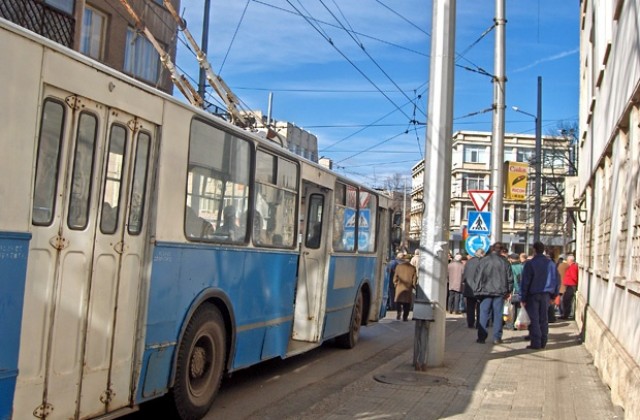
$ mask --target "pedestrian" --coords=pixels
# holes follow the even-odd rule
[[[488,336],[489,319],[492,315],[493,322],[493,344],[502,344],[503,324],[503,316],[504,300],[509,298],[510,293],[513,289],[513,275],[511,267],[506,258],[502,256],[503,245],[499,242],[492,245],[491,253],[480,260],[474,278],[475,287],[474,294],[480,301],[480,319],[477,342],[483,344]]]
[[[569,266],[568,261],[570,257],[573,259],[573,256],[571,256],[567,256],[567,259],[559,258],[557,262],[558,277],[559,287],[559,297],[555,300],[559,301],[557,305],[560,311],[560,315],[561,319],[564,315],[563,313],[562,302],[562,298],[564,294],[566,288],[563,282],[566,271]]]
[[[395,288],[395,301],[397,308],[397,317],[398,321],[402,317],[403,321],[407,321],[413,300],[413,291],[417,283],[417,279],[416,268],[408,261],[402,261],[396,266],[393,281]]]
[[[538,349],[545,348],[547,343],[549,326],[548,319],[548,315],[549,301],[557,296],[558,290],[557,269],[554,262],[544,254],[544,244],[536,241],[533,245],[535,253],[534,257],[524,265],[522,277],[521,290],[522,307],[525,308],[531,320],[529,328],[531,344],[526,348],[533,349]]]
[[[472,257],[467,262],[464,267],[463,274],[463,295],[466,301],[466,312],[468,328],[477,328],[479,323],[479,303],[475,296],[473,291],[475,287],[474,278],[476,270],[481,258],[485,256],[485,251],[482,249],[478,249]]]
[[[448,309],[449,313],[460,314],[460,302],[463,290],[462,279],[464,266],[462,262],[462,255],[458,253],[454,257],[453,261],[448,264],[448,280],[449,288]]]
[[[517,318],[520,307],[520,286],[523,267],[518,254],[513,253],[509,255],[509,259],[511,266],[513,277],[513,289],[511,293],[509,311],[509,319],[506,328],[516,330],[514,323]]]
[[[562,280],[562,283],[565,289],[562,300],[562,314],[561,319],[574,319],[573,306],[575,293],[578,283],[578,266],[572,254],[567,257],[567,262],[569,265]]]
[[[416,269],[417,271],[419,264],[419,257],[420,253],[419,249],[416,249],[413,256],[410,261],[411,265],[413,265]]]
[[[390,262],[387,267],[387,271],[389,275],[388,280],[388,293],[387,310],[395,310],[395,289],[394,280],[395,270],[398,264],[399,264],[403,261],[404,253],[398,252],[395,259]]]

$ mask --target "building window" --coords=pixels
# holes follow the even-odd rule
[[[503,222],[510,222],[510,208],[503,208]]]
[[[468,215],[470,211],[476,211],[475,206],[471,204],[466,204],[461,207],[462,212],[461,216],[461,220],[468,220]]]
[[[564,184],[562,179],[554,178],[543,178],[542,186],[542,194],[546,196],[559,196],[564,190]]]
[[[75,0],[45,0],[44,2],[49,5],[57,9],[70,15],[72,15],[74,10],[74,4]]]
[[[99,60],[102,58],[102,50],[104,35],[106,24],[106,16],[94,9],[88,6],[86,6],[84,10],[81,40],[80,51],[81,52],[86,55]]]
[[[125,54],[124,71],[134,76],[150,82],[156,82],[159,74],[159,55],[151,43],[142,35],[138,33],[132,28],[127,29]]]
[[[464,153],[464,163],[486,163],[486,147],[476,146],[465,146]]]
[[[517,161],[520,162],[533,162],[534,160],[535,154],[535,150],[533,149],[518,149],[517,152]]]
[[[528,223],[528,212],[526,206],[516,206],[515,211],[515,222],[518,223]]]
[[[484,175],[464,174],[463,177],[463,192],[466,192],[470,190],[484,190]]]
[[[559,150],[543,150],[543,166],[546,168],[564,168],[566,160],[564,152]]]

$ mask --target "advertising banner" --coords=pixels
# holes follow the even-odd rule
[[[522,162],[508,161],[505,162],[506,182],[505,189],[506,199],[515,200],[526,200],[527,187],[529,164]]]

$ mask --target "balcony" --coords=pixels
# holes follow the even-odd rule
[[[2,0],[0,3],[0,17],[4,18],[14,23],[41,35],[70,48],[73,47],[75,20],[73,16],[58,10],[46,4],[41,0]]]

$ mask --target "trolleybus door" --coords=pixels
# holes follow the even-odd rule
[[[150,123],[118,110],[110,109],[109,113],[105,144],[99,189],[98,212],[94,245],[92,278],[90,290],[80,408],[82,415],[108,412],[128,404],[132,396],[132,375],[142,263],[145,247],[145,211],[147,176],[155,130]]]
[[[126,363],[131,365],[139,275],[139,267],[133,270],[120,262],[142,254],[143,239],[128,244],[124,220],[129,199],[127,187],[131,172],[129,163],[133,148],[133,132],[127,125],[131,119],[90,100],[47,87],[42,113],[34,192],[32,238],[28,265],[18,379],[14,404],[14,418],[46,417],[52,415],[58,418],[90,417],[112,409],[130,399],[131,366],[125,374],[127,386],[114,389],[120,378],[110,374],[109,366],[121,360],[126,346]],[[103,191],[114,173],[105,171],[111,156],[119,153],[110,146],[111,137],[119,134],[111,128],[119,124],[125,127],[126,139],[125,151],[120,158],[122,167],[119,216],[121,220],[113,233],[106,235],[100,231]],[[121,344],[121,335],[130,335],[125,344]],[[119,324],[119,319],[127,322],[126,328]],[[59,126],[51,120],[61,119]],[[109,240],[112,251],[107,251]]]
[[[304,182],[303,186],[304,198],[304,205],[301,210],[305,216],[298,276],[294,315],[293,339],[310,342],[316,342],[320,340],[325,316],[328,274],[328,267],[327,236],[329,221],[326,208],[328,195],[327,190],[310,183]]]

